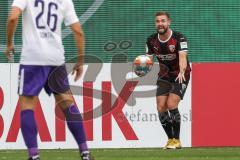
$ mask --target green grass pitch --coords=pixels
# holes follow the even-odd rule
[[[240,160],[240,147],[225,147],[223,148],[184,148],[180,150],[164,150],[155,148],[153,149],[146,148],[140,149],[93,149],[91,150],[96,160]],[[78,150],[41,150],[41,160],[80,160]],[[15,150],[17,151],[9,150],[2,150],[0,153],[0,160],[26,160],[27,153],[23,150]]]

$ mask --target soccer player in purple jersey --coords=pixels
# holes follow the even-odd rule
[[[83,71],[84,38],[84,34],[75,11],[72,0],[13,0],[12,9],[7,22],[7,48],[5,54],[8,59],[12,60],[11,53],[14,49],[13,41],[13,37],[20,15],[23,15],[23,21],[22,32],[23,44],[20,62],[19,77],[19,86],[18,91],[21,109],[21,129],[23,137],[29,153],[29,160],[40,160],[37,139],[38,131],[34,115],[34,111],[40,91],[44,88],[49,95],[53,93],[57,104],[59,105],[65,115],[68,127],[76,141],[77,142],[82,160],[89,160],[93,159],[90,155],[88,147],[86,142],[86,138],[81,115],[77,107],[74,103],[68,82],[65,64],[64,48],[62,42],[61,31],[62,23],[70,27],[74,35],[78,50],[78,60],[73,69],[73,74],[75,74],[75,81],[79,80]]]
[[[160,71],[158,75],[157,86],[157,91],[156,95],[157,107],[159,115],[159,118],[164,130],[168,137],[168,141],[164,149],[177,149],[181,148],[180,135],[181,116],[178,109],[178,105],[181,99],[183,99],[190,77],[191,69],[187,57],[188,47],[186,38],[179,32],[174,31],[170,29],[171,22],[169,13],[161,11],[163,12],[157,12],[155,16],[155,25],[157,32],[152,35],[147,39],[146,46],[146,54],[151,58],[153,58],[153,54],[159,60]]]

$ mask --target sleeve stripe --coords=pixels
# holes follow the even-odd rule
[[[146,53],[147,56],[153,56],[153,54]]]
[[[188,50],[180,50],[179,53],[184,52],[188,52]]]

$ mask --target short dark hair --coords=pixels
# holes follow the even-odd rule
[[[168,19],[170,19],[170,14],[168,12],[162,11],[158,11],[160,12],[156,12],[155,17],[163,15],[167,16]]]

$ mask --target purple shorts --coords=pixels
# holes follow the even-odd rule
[[[67,76],[68,76],[65,66],[66,65],[58,66],[47,66],[27,65],[20,65],[19,72],[19,76],[18,93],[19,95],[30,96],[38,96],[43,87],[49,95],[52,93],[57,94],[64,93],[70,89],[70,88]]]

